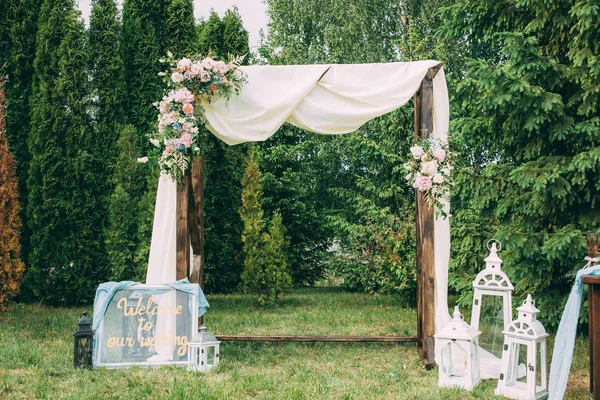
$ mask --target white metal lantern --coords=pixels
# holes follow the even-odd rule
[[[535,303],[529,294],[527,298],[518,309],[518,318],[503,332],[505,336],[500,373],[496,394],[514,399],[529,400],[536,400],[548,395],[547,384],[546,349],[546,339],[548,335],[540,322],[536,318],[536,314],[540,311],[535,307]]]
[[[195,334],[191,340],[187,343],[188,349],[188,369],[200,372],[207,372],[214,367],[218,365],[219,361],[219,351],[220,343],[215,336],[208,332],[206,326],[202,325],[199,332]]]
[[[439,378],[438,387],[459,387],[470,390],[479,383],[481,379],[480,374],[478,344],[478,336],[482,333],[466,323],[463,318],[457,306],[455,308],[452,320],[439,333],[435,334],[436,341],[435,346],[436,360],[438,364]]]
[[[480,315],[483,295],[503,297],[503,328],[507,329],[512,320],[512,292],[514,288],[507,275],[501,270],[502,260],[498,256],[497,251],[499,250],[496,245],[497,243],[501,245],[497,240],[493,239],[488,242],[488,249],[490,249],[490,254],[485,260],[486,266],[484,270],[479,273],[473,283],[474,290],[474,294],[471,320],[471,324],[475,329],[479,329]]]

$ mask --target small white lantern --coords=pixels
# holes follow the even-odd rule
[[[517,308],[518,318],[510,324],[507,330],[503,332],[505,336],[500,373],[496,394],[514,399],[527,400],[536,400],[548,395],[547,384],[546,351],[546,339],[548,335],[540,322],[536,318],[536,314],[540,311],[535,307],[535,303],[531,298],[529,294],[521,307]],[[521,357],[524,363],[519,362]]]
[[[478,342],[478,337],[481,333],[465,322],[457,307],[455,307],[452,320],[439,333],[435,334],[436,341],[435,345],[436,359],[438,366],[439,376],[438,387],[459,387],[470,390],[480,382]]]
[[[207,372],[211,369],[219,364],[219,351],[220,343],[215,336],[208,332],[206,326],[202,325],[199,332],[195,334],[193,338],[187,343],[188,349],[188,370],[193,370],[199,372]]]
[[[473,283],[474,290],[474,294],[471,320],[471,324],[475,329],[479,329],[480,315],[483,295],[503,297],[503,329],[507,329],[512,320],[512,292],[514,288],[507,275],[501,270],[502,260],[498,256],[496,243],[501,244],[496,239],[491,239],[488,243],[488,248],[490,251],[489,257],[485,258],[486,266],[484,270],[479,273]]]

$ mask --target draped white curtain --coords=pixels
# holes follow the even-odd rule
[[[420,61],[405,63],[330,65],[268,66],[240,67],[247,75],[248,81],[239,94],[228,100],[220,99],[210,104],[204,104],[209,131],[230,145],[252,141],[263,141],[272,136],[285,121],[307,130],[322,134],[340,134],[352,132],[371,119],[395,110],[410,100],[418,89],[429,68],[439,65],[438,61]],[[176,262],[176,184],[163,175],[159,182],[147,278],[147,283],[161,283],[175,280]],[[434,224],[435,271],[436,275],[435,310],[436,331],[440,330],[450,319],[448,312],[447,297],[448,267],[450,252],[450,237],[449,220],[437,218]],[[433,80],[433,137],[443,142],[447,140],[449,117],[449,102],[444,72],[441,68]]]

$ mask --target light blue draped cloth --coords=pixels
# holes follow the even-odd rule
[[[555,340],[549,380],[549,395],[548,400],[559,400],[563,399],[565,393],[571,365],[573,356],[577,327],[583,289],[582,276],[587,275],[600,275],[600,265],[594,266],[590,266],[596,259],[590,260],[586,258],[589,262],[586,267],[577,272],[575,281],[569,296],[563,312]]]
[[[141,283],[130,281],[124,281],[120,282],[108,282],[100,284],[97,289],[94,301],[93,324],[93,329],[97,329],[100,325],[109,304],[117,291],[127,289]],[[209,304],[198,284],[191,284],[187,278],[181,280],[162,284],[170,288],[195,295],[198,303],[198,316],[204,315]],[[156,294],[166,291],[164,289],[156,289]]]

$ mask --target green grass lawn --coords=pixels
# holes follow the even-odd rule
[[[72,367],[73,348],[72,335],[83,308],[56,308],[16,304],[0,316],[0,398],[73,399],[375,399],[492,399],[496,381],[485,381],[472,392],[437,388],[437,370],[427,371],[422,367],[414,344],[277,343],[222,343],[220,365],[208,374],[198,375],[176,367],[149,368],[76,370]],[[416,310],[400,307],[392,297],[343,292],[336,288],[310,288],[291,291],[278,306],[264,308],[257,306],[250,297],[239,295],[209,295],[211,306],[206,316],[206,323],[214,334],[351,335],[414,335],[416,331]],[[588,341],[579,337],[566,399],[588,399]]]

